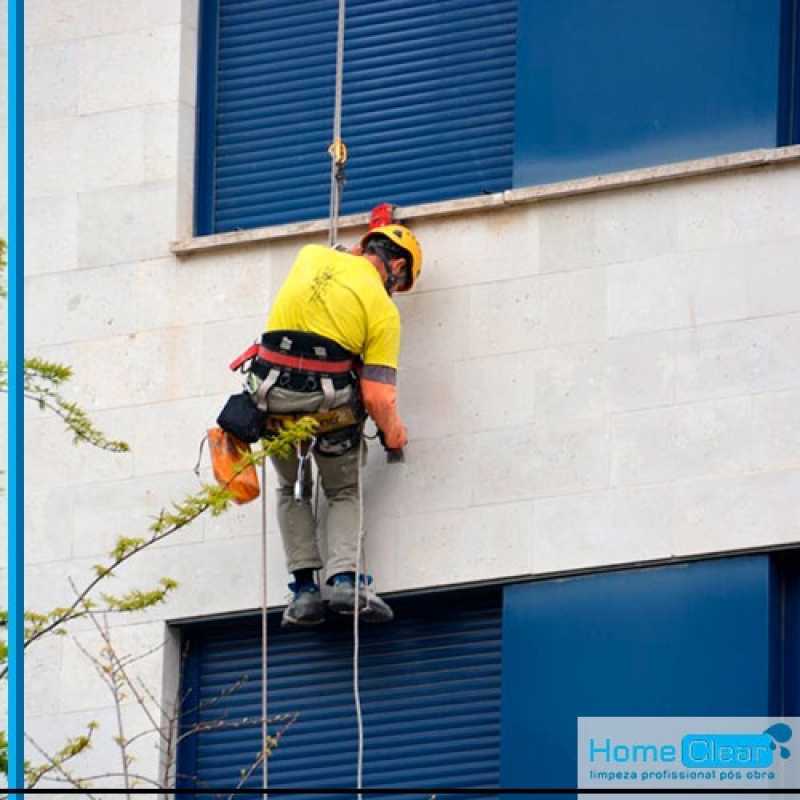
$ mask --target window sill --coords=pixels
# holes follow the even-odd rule
[[[558,198],[611,190],[723,172],[800,160],[800,144],[788,147],[761,149],[627,171],[570,180],[544,185],[514,189],[492,194],[398,208],[396,216],[404,221],[442,216],[493,208],[532,203]],[[188,256],[193,253],[275,239],[303,236],[327,231],[329,222],[325,219],[308,221],[188,238],[171,244],[171,252],[177,256]],[[339,228],[344,229],[367,226],[369,219],[368,212],[340,217]]]

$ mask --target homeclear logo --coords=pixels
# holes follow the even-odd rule
[[[774,752],[779,748],[780,756],[785,759],[790,756],[790,750],[782,745],[792,738],[792,728],[788,725],[779,722],[759,734],[735,733],[716,733],[688,734],[682,737],[680,745],[681,762],[685,767],[702,768],[765,768],[772,765]],[[662,762],[676,762],[678,750],[675,744],[629,743],[614,742],[610,737],[597,742],[592,736],[588,742],[590,762],[620,765],[643,764]]]
[[[578,719],[578,786],[589,788],[607,786],[611,784],[695,788],[723,786],[756,787],[800,787],[800,757],[793,758],[791,743],[794,730],[800,730],[800,718],[739,717],[709,718],[645,717],[587,717]]]

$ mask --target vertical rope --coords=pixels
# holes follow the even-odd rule
[[[262,748],[266,748],[268,735],[267,706],[267,669],[268,665],[267,632],[267,515],[266,492],[266,459],[261,462],[261,524],[262,528],[261,579],[261,601],[262,619],[261,640],[262,654],[262,673],[261,677],[262,691],[261,695],[262,737]],[[263,789],[267,788],[268,774],[266,752],[263,753],[262,773]]]
[[[364,732],[360,693],[359,659],[360,655],[359,623],[360,615],[360,581],[362,544],[364,523],[363,505],[362,466],[364,454],[365,441],[362,435],[359,446],[358,463],[358,483],[359,517],[356,551],[355,586],[355,596],[353,632],[354,643],[353,654],[353,688],[358,736],[356,785],[358,790],[358,799],[362,798],[361,790],[363,786]]]
[[[345,24],[346,8],[346,0],[339,0],[335,89],[331,162],[329,241],[330,246],[335,245],[338,237],[338,222],[340,209],[342,173],[343,163],[340,158],[343,88]]]

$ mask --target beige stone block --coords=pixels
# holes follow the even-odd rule
[[[140,476],[191,469],[195,462],[200,442],[208,428],[212,426],[226,398],[212,395],[138,407],[131,437],[132,444],[135,454],[135,475]]]
[[[194,214],[195,136],[196,120],[195,107],[182,102],[178,109],[177,160],[177,226],[176,237],[182,239],[191,237],[194,232]],[[162,162],[166,168],[166,159]]]
[[[423,292],[399,298],[397,303],[402,319],[402,345],[400,362],[405,368],[429,366],[460,359],[466,356],[466,343],[469,320],[469,290],[461,288],[447,291]]]
[[[749,470],[752,433],[751,399],[746,396],[700,403],[619,414],[612,417],[612,451],[611,468],[612,486],[654,483],[703,476],[740,474]]]
[[[252,334],[248,334],[245,344],[262,331],[268,313],[270,292],[273,282],[271,257],[263,247],[248,247],[221,255],[199,256],[184,260],[172,258],[155,259],[142,262],[137,267],[135,295],[139,300],[137,307],[137,330],[261,318],[260,322]],[[231,341],[232,352],[231,359],[240,352],[238,341]]]
[[[141,109],[126,109],[122,110],[84,115],[79,118],[79,141],[80,162],[78,191],[87,192],[142,183],[146,180],[144,159],[145,153],[145,138],[153,121],[152,114]]]
[[[387,463],[384,451],[378,443],[370,443],[367,467],[364,474],[364,494],[367,503],[374,506],[375,513],[384,516],[404,515],[410,507],[422,512],[464,508],[470,503],[470,476],[474,470],[474,444],[471,437],[459,436],[431,439],[417,439],[412,436],[406,448],[406,462],[401,464]]]
[[[79,3],[60,0],[27,0],[25,7],[25,29],[26,43],[30,44],[62,42],[71,39],[77,38],[84,34],[85,27],[87,23],[83,18],[83,9]]]
[[[178,545],[169,548],[169,561],[165,562],[166,551],[150,550],[131,560],[118,570],[118,591],[152,584],[154,576],[168,575],[178,582],[179,588],[172,593],[166,604],[153,609],[143,616],[148,622],[163,619],[173,620],[258,609],[261,603],[261,535],[255,536],[232,536],[196,544]],[[281,543],[278,536],[268,536],[268,601],[271,606],[286,604],[287,576]]]
[[[488,389],[486,375],[482,374],[476,362],[464,361],[420,367],[400,367],[397,384],[399,413],[411,436],[422,439],[448,436],[467,432],[467,417],[474,411],[482,411],[485,405],[474,407],[474,399]],[[487,404],[492,402],[492,395],[487,395]]]
[[[480,469],[473,471],[471,481],[473,504],[485,504],[527,499],[544,496],[583,492],[604,488],[608,485],[608,471],[609,447],[607,425],[605,418],[588,419],[567,419],[548,424],[538,423],[532,426],[480,433],[471,437],[473,459],[477,459]]]
[[[738,248],[727,248],[685,254],[685,267],[687,275],[692,324],[702,325],[715,322],[746,318],[748,313],[747,269],[749,257]]]
[[[33,646],[26,649],[24,659],[24,710],[26,718],[51,713],[58,708],[60,696],[59,681],[64,641],[61,637],[46,637],[41,639]]]
[[[634,334],[667,329],[686,327],[694,324],[689,275],[685,258],[674,254],[646,260],[614,265],[608,268],[608,329],[610,337],[624,337]]]
[[[598,418],[606,414],[608,406],[608,385],[607,378],[608,346],[604,343],[574,345],[535,352],[532,367],[534,374],[532,382],[534,400],[535,420],[542,427],[579,418]]]
[[[672,404],[675,399],[675,375],[676,371],[675,332],[668,331],[649,334],[638,334],[623,338],[611,339],[608,344],[608,387],[609,409],[613,412],[633,410]]]
[[[691,555],[699,553],[720,552],[794,542],[800,538],[800,513],[796,499],[800,494],[800,472],[795,470],[762,473],[722,479],[707,479],[683,482],[676,486],[679,511],[673,535],[673,550],[676,555]]]
[[[679,402],[752,392],[774,391],[800,387],[800,365],[796,357],[800,344],[800,315],[794,314],[704,327],[696,330],[675,333],[678,353],[677,398]]]
[[[58,706],[59,712],[66,713],[88,710],[101,710],[114,703],[113,694],[99,674],[94,660],[107,664],[107,658],[102,652],[106,646],[103,636],[95,627],[88,631],[76,633],[65,639],[61,663],[61,689]],[[162,651],[165,640],[165,625],[157,623],[113,624],[108,634],[115,653],[120,660],[132,662],[124,668],[136,691],[142,692],[140,680],[155,697],[160,696],[162,679],[161,671]],[[132,692],[129,688],[121,706],[122,713],[127,715],[138,704]],[[96,617],[98,624],[103,625],[103,617]]]
[[[80,82],[79,113],[84,114],[177,101],[179,97],[180,63],[180,25],[171,25],[111,35],[105,35],[82,40],[79,67]]]
[[[555,275],[546,275],[472,287],[470,291],[471,307],[471,323],[469,333],[469,356],[475,357],[551,347],[581,342],[602,341],[606,336],[605,276],[603,270],[583,270],[575,272]]]
[[[455,412],[451,415],[446,412],[438,414],[429,422],[433,425],[459,425],[463,433],[534,424],[536,417],[537,366],[539,355],[535,350],[491,357],[485,357],[458,362],[454,366],[454,381],[452,388],[455,394],[452,407]],[[436,388],[431,397],[441,397]],[[428,413],[423,406],[420,413]],[[412,393],[412,397],[420,395]]]
[[[75,40],[26,47],[25,82],[25,114],[29,124],[36,124],[41,120],[77,115],[79,86],[78,77],[78,66],[80,46]]]
[[[120,264],[112,268],[61,272],[31,277],[26,280],[29,318],[26,322],[26,339],[30,347],[133,333],[135,329],[135,308],[131,300],[131,290],[135,269],[130,265]]]
[[[26,275],[64,271],[76,268],[78,261],[78,199],[75,193],[35,198],[26,198],[25,209],[25,243],[26,247],[25,262]]]
[[[25,139],[25,193],[28,198],[56,195],[73,192],[79,180],[79,121],[75,118],[61,118],[38,121],[27,127]]]
[[[800,311],[800,237],[766,244],[748,249],[747,274],[750,315],[759,316]]]
[[[405,517],[381,520],[380,531],[384,538],[395,543],[392,556],[400,567],[394,571],[395,577],[391,583],[383,582],[380,589],[393,591],[412,590],[427,586],[439,586],[526,574],[528,570],[528,546],[533,518],[532,503],[509,503],[468,508],[453,512],[437,512],[429,514],[411,514]]]
[[[800,201],[800,183],[797,179],[798,168],[795,163],[747,172],[740,172],[717,175],[713,179],[701,178],[677,184],[675,190],[681,190],[681,202],[678,208],[677,246],[681,249],[692,250],[706,249],[710,247],[771,241],[796,237],[800,231],[800,224],[793,210]]]
[[[181,27],[180,40],[180,59],[179,90],[178,97],[181,102],[193,107],[196,103],[197,91],[198,57],[199,43],[196,16],[189,20],[185,19]]]
[[[607,281],[605,268],[578,271],[562,275],[546,275],[541,277],[541,327],[534,335],[535,347],[556,347],[568,344],[605,341],[607,337],[607,306],[606,301]]]
[[[77,775],[99,775],[110,776],[94,782],[92,795],[100,800],[105,800],[119,795],[103,794],[102,789],[123,788],[120,750],[114,739],[118,734],[117,716],[113,703],[101,708],[61,714],[52,711],[26,720],[26,735],[48,753],[55,753],[66,744],[68,739],[86,733],[90,722],[98,723],[92,737],[92,746],[70,761],[70,769]],[[159,776],[158,734],[154,732],[139,737],[129,748],[129,755],[135,759],[135,770],[141,774]],[[148,731],[153,725],[143,710],[137,706],[126,707],[123,719],[124,730],[132,736]],[[33,763],[41,764],[44,758],[29,741],[26,745],[25,757]],[[63,782],[48,782],[46,777],[36,788],[50,788],[55,796],[59,796],[64,787]]]
[[[674,239],[675,219],[675,200],[664,186],[648,186],[602,194],[556,200],[542,204],[540,208],[541,252],[541,272],[550,272],[581,269],[653,257],[670,251]]]
[[[25,445],[26,450],[25,471],[26,484],[31,488],[39,487],[57,488],[87,482],[123,479],[132,476],[136,457],[133,453],[113,453],[85,444],[73,445],[73,436],[61,420],[47,411],[26,420],[26,432]],[[92,412],[92,423],[111,439],[120,439],[132,441],[137,413],[133,408]]]
[[[227,393],[232,394],[240,391],[244,381],[244,375],[237,371],[231,371],[228,367],[231,361],[251,344],[259,339],[265,323],[265,314],[258,315],[200,326],[185,329],[200,342],[201,352],[198,359],[202,391],[204,393],[222,394]]]
[[[539,270],[538,215],[532,206],[488,210],[483,213],[449,218],[446,223],[446,235],[442,235],[442,220],[421,220],[412,227],[423,249],[423,276],[418,286],[426,291],[504,280],[536,274]]]
[[[31,42],[56,42],[130,32],[161,25],[175,25],[181,21],[183,10],[181,0],[141,0],[137,3],[110,3],[103,0],[30,0],[26,4],[26,39]]]
[[[70,560],[72,554],[72,543],[75,527],[74,504],[74,488],[51,488],[44,486],[38,491],[30,488],[26,491],[25,506],[25,562],[31,564]]]
[[[800,391],[788,391],[758,395],[753,398],[754,429],[753,433],[754,467],[762,470],[793,469],[800,467]]]
[[[176,103],[149,107],[143,110],[144,135],[143,140],[143,172],[145,181],[158,181],[175,180],[178,175],[179,165],[179,122],[183,106]]]
[[[173,182],[160,182],[134,186],[118,187],[79,194],[79,263],[81,267],[95,267],[168,257],[169,243],[174,235],[176,223],[176,188]]]
[[[75,558],[94,558],[100,563],[108,563],[110,555],[120,537],[150,539],[152,535],[150,527],[163,510],[172,511],[172,505],[197,492],[201,485],[189,469],[182,472],[126,480],[82,485],[74,490],[72,513],[74,517],[72,553]],[[204,519],[199,519],[151,547],[163,549],[165,566],[171,558],[165,549],[174,545],[203,541]]]
[[[650,560],[667,557],[671,554],[671,537],[676,511],[674,486],[669,485],[539,499],[534,504],[531,571],[535,573],[560,572],[606,565]]]

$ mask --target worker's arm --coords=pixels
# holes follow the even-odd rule
[[[401,449],[407,444],[407,433],[397,410],[396,370],[391,367],[372,365],[366,364],[363,368],[361,379],[361,388],[363,400],[367,411],[383,434],[385,445],[388,449]]]

